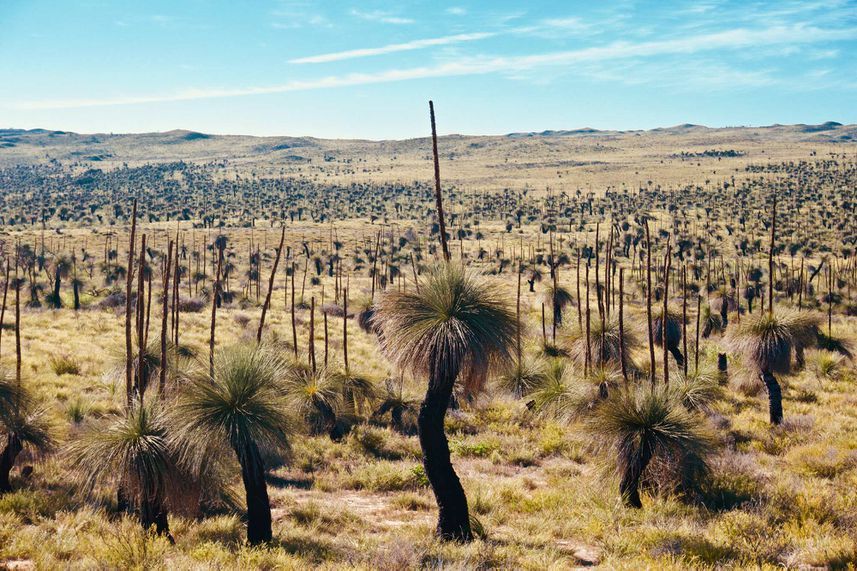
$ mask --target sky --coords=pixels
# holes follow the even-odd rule
[[[765,2],[714,0],[611,1],[469,0],[395,2],[280,0],[0,0],[0,128],[44,128],[89,133],[166,131],[179,128],[218,134],[281,135],[376,139],[419,137],[429,133],[427,100],[435,100],[439,133],[488,134],[581,128],[646,129],[693,122],[714,127],[782,123],[857,122],[857,0],[822,0]]]

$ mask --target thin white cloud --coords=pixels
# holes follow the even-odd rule
[[[467,10],[465,8],[458,6],[454,6],[446,9],[445,12],[450,15],[459,16],[463,16],[467,14]]]
[[[155,103],[281,93],[405,81],[418,79],[501,73],[518,73],[544,67],[649,57],[661,55],[686,55],[722,49],[743,49],[763,46],[804,44],[857,38],[857,28],[837,29],[833,30],[802,26],[789,26],[756,30],[743,29],[699,35],[685,38],[645,42],[615,42],[605,46],[521,56],[464,58],[431,66],[388,70],[375,73],[358,73],[307,80],[297,80],[274,86],[230,89],[207,89],[189,90],[174,94],[92,99],[29,101],[13,103],[6,106],[20,110],[60,109]]]
[[[324,63],[360,58],[421,49],[429,47],[441,46],[465,42],[476,41],[492,37],[498,34],[491,32],[477,32],[460,34],[449,36],[416,40],[408,42],[388,45],[375,48],[367,48],[328,53],[292,59],[289,63],[299,64]]]
[[[367,12],[355,9],[351,10],[351,15],[364,20],[397,25],[404,25],[416,23],[413,19],[397,16],[390,13],[377,10],[375,11]]]

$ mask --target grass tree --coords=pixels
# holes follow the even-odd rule
[[[683,367],[685,358],[681,351],[680,346],[682,340],[683,320],[682,314],[667,309],[666,312],[662,311],[654,317],[654,341],[657,346],[662,347],[666,345],[665,349],[672,355],[679,368]],[[668,366],[665,361],[664,366]]]
[[[202,467],[209,449],[227,446],[232,449],[240,465],[247,506],[247,540],[252,545],[269,542],[272,538],[272,517],[266,482],[264,457],[266,453],[288,453],[292,431],[292,424],[286,412],[287,404],[284,397],[283,380],[288,365],[263,345],[233,347],[217,353],[212,374],[199,376],[187,383],[172,406],[171,424],[179,441],[207,443],[212,447],[189,447],[188,460],[192,466]]]
[[[425,470],[439,507],[438,535],[445,540],[470,541],[472,537],[466,496],[451,463],[449,446],[444,430],[444,420],[456,381],[461,381],[471,391],[480,389],[493,365],[510,362],[515,346],[516,324],[514,310],[495,289],[453,264],[442,263],[427,273],[418,293],[390,291],[379,301],[374,319],[382,331],[380,338],[382,350],[401,369],[428,376],[428,388],[418,416],[419,435]]]
[[[817,334],[819,319],[809,312],[787,312],[757,313],[754,317],[742,320],[738,327],[730,331],[726,339],[727,345],[734,351],[742,355],[745,361],[757,371],[766,388],[769,398],[769,419],[771,424],[778,425],[783,421],[782,396],[781,386],[774,374],[786,374],[791,371],[793,353],[812,345]]]
[[[21,385],[4,372],[0,372],[0,494],[12,491],[10,475],[21,452],[28,448],[37,452],[45,452],[53,449],[54,443],[45,409],[39,407],[30,389],[25,385]]]
[[[706,429],[702,418],[687,410],[675,396],[674,390],[661,386],[653,390],[636,386],[618,392],[595,409],[587,424],[590,433],[600,447],[609,451],[613,456],[620,479],[619,490],[624,503],[629,507],[641,508],[640,487],[648,468],[653,460],[681,463],[677,467],[680,472],[701,474],[705,467],[705,460],[713,445],[713,441]]]
[[[168,438],[167,423],[161,407],[158,403],[144,405],[135,399],[127,410],[117,414],[105,424],[94,425],[71,445],[70,452],[71,464],[82,477],[83,490],[91,493],[105,485],[116,485],[122,490],[123,498],[136,508],[141,526],[147,530],[154,527],[156,532],[171,538],[168,524],[167,499],[171,491],[177,489],[185,475],[179,467],[177,448]]]

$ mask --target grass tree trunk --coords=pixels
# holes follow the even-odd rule
[[[15,432],[11,432],[6,437],[6,442],[0,457],[0,494],[11,492],[12,488],[10,478],[11,471],[15,464],[17,457],[23,449],[22,443],[19,437]]]
[[[241,468],[243,484],[244,484],[247,509],[247,541],[253,546],[272,541],[272,520],[270,504],[267,489],[264,466],[261,454],[255,442],[249,441],[243,449],[235,449]]]
[[[620,494],[626,506],[634,508],[642,508],[642,504],[639,492],[641,478],[653,455],[652,446],[648,439],[644,438],[635,452],[623,473],[620,482]]]
[[[154,528],[156,533],[167,537],[170,543],[174,543],[173,537],[170,533],[168,521],[168,514],[162,499],[157,497],[145,498],[141,503],[139,513],[140,521],[143,528],[147,530]]]
[[[782,395],[781,388],[776,378],[770,370],[763,370],[760,375],[768,393],[769,401],[769,415],[770,423],[774,425],[778,425],[782,423],[783,418],[782,399]]]
[[[467,542],[472,540],[473,536],[470,525],[467,501],[463,488],[451,462],[449,445],[444,430],[444,421],[447,408],[451,398],[456,375],[444,370],[433,367],[430,373],[429,387],[419,412],[418,419],[419,439],[423,455],[423,462],[426,474],[434,493],[439,510],[437,533],[441,539]]]

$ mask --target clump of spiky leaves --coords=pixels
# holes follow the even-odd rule
[[[209,448],[199,453],[205,460],[201,470],[191,470],[180,461],[181,454],[187,449],[203,444],[192,441],[181,441],[169,435],[169,426],[163,402],[154,400],[142,406],[135,399],[129,409],[88,426],[70,446],[67,452],[71,465],[80,476],[81,490],[87,494],[93,494],[105,487],[119,490],[123,499],[139,509],[146,500],[167,507],[171,510],[189,516],[196,516],[203,510],[218,510],[225,507],[233,508],[237,503],[226,484],[226,467],[222,453]]]
[[[382,351],[401,369],[432,377],[432,371],[443,371],[462,381],[467,392],[472,393],[481,389],[491,368],[509,362],[512,349],[515,345],[516,323],[515,313],[497,289],[455,264],[439,264],[426,273],[418,291],[390,291],[379,301],[374,321],[383,331],[380,339]]]
[[[343,404],[343,413],[356,418],[363,415],[366,410],[371,410],[372,406],[377,399],[379,392],[375,380],[369,377],[351,371],[347,371],[342,374]]]
[[[110,418],[106,423],[91,426],[69,448],[70,464],[81,477],[82,489],[89,494],[104,486],[117,487],[122,497],[140,510],[142,526],[147,527],[155,523],[151,510],[160,511],[166,506],[168,494],[177,488],[183,475],[178,466],[178,454],[168,440],[166,424],[161,407],[154,404],[142,405],[135,400],[129,409]]]
[[[690,411],[708,411],[714,402],[722,397],[722,389],[720,385],[720,374],[715,368],[703,363],[698,370],[688,370],[687,376],[681,371],[677,372],[676,378],[671,381],[670,388],[673,392],[676,399],[684,405]]]
[[[135,351],[132,361],[132,376],[136,388],[142,379],[143,394],[149,389],[158,385],[162,366],[161,349],[160,339],[151,341],[140,350]],[[171,391],[195,375],[199,374],[199,364],[192,349],[183,345],[176,345],[168,339],[167,344],[167,365],[166,390]],[[113,359],[114,364],[111,373],[115,383],[124,378],[126,362],[124,351],[116,353]]]
[[[844,371],[843,364],[845,357],[839,354],[827,351],[818,351],[813,361],[813,370],[817,379],[822,380],[839,380],[842,376]]]
[[[704,306],[702,311],[701,326],[702,327],[701,334],[703,338],[707,338],[714,334],[719,334],[725,332],[726,325],[720,315],[712,310],[711,306],[708,305]]]
[[[742,319],[741,323],[728,334],[725,341],[728,348],[742,355],[746,363],[760,372],[767,371],[774,373],[787,373],[791,372],[793,351],[811,347],[817,336],[818,317],[808,312],[778,311],[773,313],[764,312]]]
[[[26,449],[39,453],[51,451],[55,444],[52,434],[52,428],[47,415],[47,409],[40,406],[29,386],[20,383],[4,370],[0,370],[0,494],[12,491],[9,475],[19,454]]]
[[[417,430],[416,416],[419,406],[420,400],[405,393],[403,379],[396,383],[391,379],[387,379],[384,384],[384,391],[379,395],[380,404],[371,417],[373,421],[378,422],[389,412],[391,420],[390,425],[394,431],[407,435],[416,434]]]
[[[542,359],[524,359],[514,363],[497,376],[496,381],[496,386],[501,390],[510,393],[517,398],[522,398],[530,394],[532,390],[542,384],[545,379],[546,362]]]
[[[270,503],[267,490],[264,455],[289,454],[293,425],[287,413],[288,403],[283,381],[289,365],[266,345],[239,345],[220,351],[215,359],[213,375],[201,374],[184,385],[171,408],[172,437],[178,442],[193,442],[198,444],[183,449],[183,458],[197,474],[204,467],[211,450],[216,450],[226,446],[232,448],[241,467],[247,506],[248,540],[252,545],[267,542],[272,539]]]
[[[616,392],[597,407],[587,421],[588,430],[597,445],[612,456],[612,464],[620,478],[620,493],[626,505],[638,508],[642,506],[639,494],[640,485],[651,462],[665,462],[674,464],[675,472],[681,473],[685,484],[699,479],[705,470],[707,457],[713,449],[714,442],[701,417],[687,410],[671,391],[662,387],[653,390],[646,386],[635,386]]]
[[[374,315],[376,310],[372,299],[366,297],[357,301],[355,305],[357,310],[356,319],[359,327],[366,333],[379,333],[373,322]]]
[[[573,305],[573,297],[570,291],[561,285],[555,285],[550,283],[544,287],[540,298],[542,303],[551,308],[554,322],[558,325],[562,324],[565,309]]]
[[[188,437],[191,441],[195,435],[205,441],[225,443],[234,449],[242,449],[251,441],[267,452],[289,453],[293,422],[287,412],[289,403],[286,398],[285,379],[291,368],[289,363],[265,345],[242,345],[225,348],[215,356],[214,376],[210,376],[201,370],[179,391],[172,406],[171,423],[175,423],[176,438]]]
[[[560,359],[552,359],[547,365],[541,378],[541,382],[533,388],[529,396],[528,406],[540,417],[554,419],[564,422],[570,422],[589,410],[598,397],[597,392],[592,385],[583,381],[575,376],[573,368],[568,362]]]
[[[304,420],[311,434],[327,433],[333,438],[338,438],[346,433],[351,423],[349,419],[357,402],[361,402],[371,397],[374,393],[374,386],[366,379],[354,376],[347,376],[331,367],[318,367],[314,372],[311,366],[302,363],[291,363],[283,380],[283,390],[290,410]]]
[[[620,365],[620,355],[624,355],[626,367],[631,368],[631,351],[635,350],[639,344],[637,337],[632,328],[625,327],[624,334],[620,340],[619,331],[619,321],[617,317],[612,317],[604,321],[603,328],[600,320],[594,320],[590,325],[590,339],[591,355],[594,363],[604,362],[610,364]],[[586,331],[576,327],[566,337],[565,342],[569,349],[569,355],[582,364],[586,358]]]

